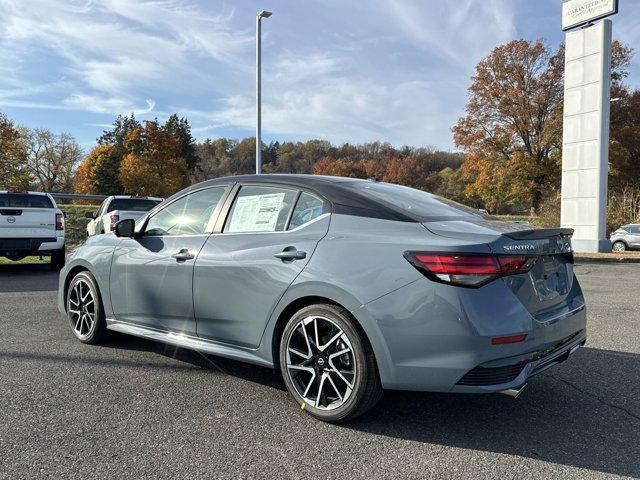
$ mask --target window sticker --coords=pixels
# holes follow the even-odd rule
[[[229,227],[228,232],[256,232],[275,231],[279,215],[283,207],[283,203],[285,196],[285,192],[279,193],[267,194],[238,197],[234,208]]]

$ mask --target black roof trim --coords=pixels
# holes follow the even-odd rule
[[[353,178],[297,174],[264,174],[260,175],[243,175],[222,177],[202,182],[187,188],[179,193],[182,195],[188,191],[222,185],[228,185],[236,183],[269,184],[275,184],[305,189],[318,194],[331,204],[333,213],[408,222],[420,222],[419,218],[412,217],[388,204],[377,201],[362,194],[348,185],[357,182],[367,182],[367,180]]]

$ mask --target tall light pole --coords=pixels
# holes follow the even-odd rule
[[[273,13],[263,10],[258,13],[256,20],[256,174],[261,174],[262,168],[261,143],[261,22],[262,18],[269,18]]]

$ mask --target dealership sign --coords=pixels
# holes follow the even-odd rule
[[[590,22],[599,19],[615,14],[618,10],[618,0],[568,0],[563,3],[562,8],[562,31],[567,30]]]

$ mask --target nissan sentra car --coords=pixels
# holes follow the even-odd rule
[[[505,392],[516,396],[532,376],[565,359],[586,341],[586,304],[574,273],[570,228],[536,229],[526,225],[498,221],[481,212],[419,190],[371,180],[319,176],[273,174],[219,178],[194,185],[164,201],[135,223],[131,219],[118,222],[113,233],[92,237],[72,254],[60,277],[59,308],[67,317],[72,333],[83,343],[99,344],[110,330],[281,370],[289,394],[304,411],[323,421],[341,422],[370,410],[385,389],[467,393]]]

